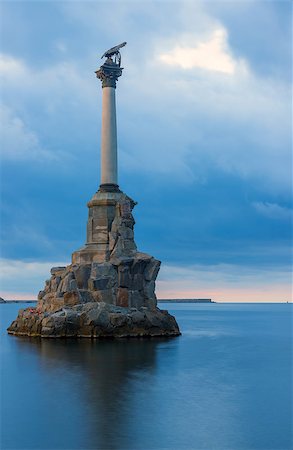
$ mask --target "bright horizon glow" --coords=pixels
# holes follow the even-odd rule
[[[167,282],[159,282],[157,284],[156,292],[158,300],[165,299],[171,300],[182,299],[187,299],[209,298],[218,303],[281,303],[292,302],[292,291],[290,285],[286,286],[273,287],[273,289],[267,290],[259,288],[260,289],[246,289],[248,288],[238,289],[228,288],[224,290],[207,290],[193,291],[187,290],[183,291],[179,291],[175,289],[168,289]],[[9,291],[2,291],[0,295],[5,300],[37,300],[37,293],[33,292],[25,293]]]
[[[159,282],[157,284],[156,292],[158,300],[168,299],[166,300],[209,298],[218,303],[287,303],[292,303],[292,290],[290,285],[286,286],[275,286],[271,289],[267,289],[262,288],[256,289],[249,289],[245,288],[241,289],[236,289],[230,288],[219,290],[200,290],[188,291],[190,290],[180,291],[176,290],[176,288],[170,289],[166,286],[168,282]],[[24,293],[9,291],[3,291],[0,295],[5,300],[37,300],[37,292]]]
[[[262,275],[251,273],[250,269],[244,266],[238,274],[238,267],[233,265],[205,266],[194,266],[184,267],[163,265],[160,270],[158,279],[156,283],[156,294],[158,299],[184,299],[209,298],[217,302],[251,302],[282,303],[292,300],[292,286],[289,281],[291,274],[282,271],[274,272],[275,281],[272,285],[270,270],[264,271]],[[11,300],[33,300],[37,299],[38,292],[44,288],[45,280],[50,278],[50,269],[54,267],[67,266],[71,262],[59,261],[40,262],[0,259],[0,272],[4,281],[0,297]],[[8,288],[14,284],[14,291]],[[31,290],[31,285],[35,286],[36,290]]]
[[[191,266],[187,267],[175,266],[169,266],[164,264],[161,268],[156,285],[156,294],[158,299],[183,299],[210,298],[217,302],[232,303],[236,302],[255,303],[263,302],[268,303],[283,303],[292,300],[292,285],[290,281],[292,277],[292,273],[274,272],[275,282],[271,282],[271,272],[260,270],[253,273],[247,272],[237,266],[230,265],[210,266]],[[19,260],[0,259],[0,272],[6,284],[2,283],[1,298],[13,300],[33,300],[37,298],[38,292],[44,288],[45,280],[50,278],[50,268],[70,265],[70,261],[50,261],[44,262],[32,261],[28,262]],[[14,284],[14,290],[8,288]],[[32,291],[32,284],[37,289]]]
[[[229,288],[221,290],[187,291],[174,291],[169,289],[161,288],[160,284],[158,284],[157,291],[157,295],[158,299],[185,299],[208,298],[216,302],[223,303],[236,303],[240,302],[245,303],[284,303],[292,301],[292,295],[291,286],[288,285],[287,287],[281,286],[278,287],[274,286],[273,289],[267,290],[265,288],[253,289],[246,288],[238,289]]]

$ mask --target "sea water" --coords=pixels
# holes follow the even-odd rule
[[[27,305],[11,304],[0,305],[1,327],[1,449],[34,449],[167,450],[239,450],[288,450],[292,448],[292,304],[179,304],[161,303],[160,307],[175,315],[183,335],[175,338],[108,340],[52,340],[14,337],[6,334],[6,328],[15,317],[19,308]]]

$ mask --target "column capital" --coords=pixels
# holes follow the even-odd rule
[[[104,64],[101,66],[99,70],[95,71],[96,75],[96,77],[100,79],[102,82],[102,88],[107,87],[111,87],[116,88],[116,82],[118,79],[122,74],[122,72],[123,68],[122,68],[109,57],[108,57]]]

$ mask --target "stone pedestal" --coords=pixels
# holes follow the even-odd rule
[[[102,192],[98,191],[88,204],[89,212],[87,227],[87,238],[86,245],[72,254],[72,264],[63,268],[53,268],[51,272],[52,276],[45,288],[39,295],[39,304],[42,309],[53,311],[57,307],[64,306],[68,302],[82,303],[92,301],[103,302],[118,306],[139,308],[144,307],[154,309],[157,303],[155,293],[155,282],[160,266],[160,262],[151,256],[144,253],[138,252],[134,239],[134,219],[132,213],[135,202],[122,192]]]
[[[93,262],[98,262],[109,261],[110,257],[120,256],[129,257],[133,256],[137,249],[134,240],[134,232],[133,230],[135,221],[132,215],[132,210],[136,203],[132,199],[122,192],[106,192],[99,190],[93,197],[88,204],[89,214],[87,226],[87,238],[85,246],[72,254],[72,264],[83,264]]]

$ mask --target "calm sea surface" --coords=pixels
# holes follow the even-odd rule
[[[176,450],[216,450],[261,449],[290,450],[292,446],[292,304],[175,304],[161,303],[159,307],[167,309],[176,316],[182,332],[181,337],[171,339],[104,341],[41,340],[8,336],[5,330],[23,305],[15,304],[0,305],[1,325],[1,419],[2,449],[54,449]]]

